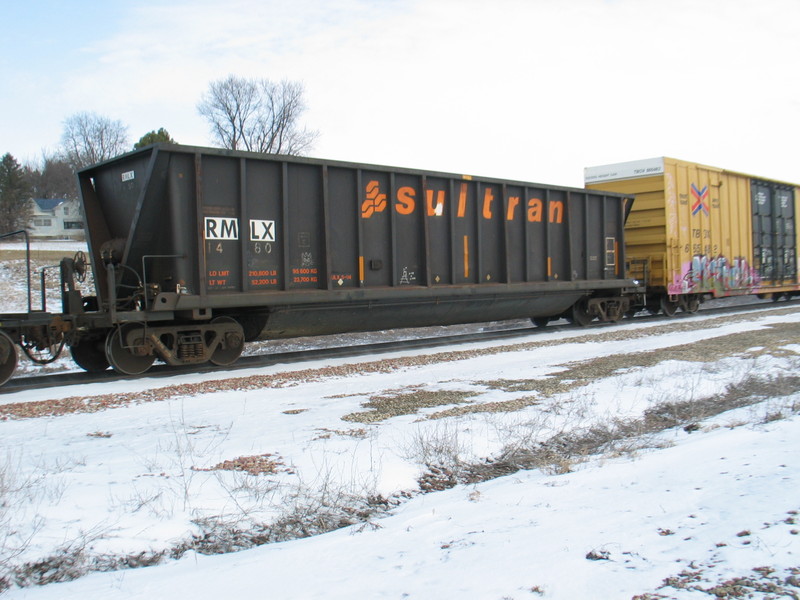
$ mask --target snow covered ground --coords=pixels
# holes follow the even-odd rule
[[[800,385],[800,309],[778,304],[773,312],[710,318],[699,314],[664,324],[626,324],[589,331],[541,332],[514,340],[241,371],[228,375],[190,375],[0,395],[0,564],[8,598],[44,599],[221,598],[621,598],[796,597],[800,592]]]
[[[63,252],[65,256],[72,256],[77,250],[87,251],[87,245],[85,241],[67,240],[37,240],[30,241],[30,250],[33,252],[41,251],[54,252]],[[23,251],[27,249],[24,241],[6,241],[0,241],[0,252],[7,250]]]

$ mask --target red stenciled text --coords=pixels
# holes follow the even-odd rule
[[[292,271],[293,278],[292,279],[293,283],[314,283],[318,282],[318,272],[317,268],[293,268]]]
[[[248,275],[251,286],[273,286],[278,285],[278,271],[273,269],[274,270],[249,270]]]

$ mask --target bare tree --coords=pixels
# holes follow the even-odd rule
[[[300,128],[298,121],[307,108],[304,98],[304,89],[302,83],[283,80],[278,84],[265,80],[261,82],[262,94],[262,108],[253,131],[253,139],[256,144],[255,150],[259,152],[295,155],[302,155],[311,149],[319,134],[318,132]]]
[[[27,179],[32,189],[32,197],[37,198],[50,198],[55,199],[59,198],[78,199],[78,193],[77,184],[74,170],[66,160],[55,155],[49,155],[43,152],[40,164],[26,164],[25,169]]]
[[[235,150],[240,149],[247,149],[245,141],[245,129],[254,117],[258,91],[256,82],[231,75],[225,79],[211,82],[207,91],[203,96],[197,108],[201,116],[205,117],[211,126],[212,136],[222,147]]]
[[[198,106],[198,111],[209,122],[214,140],[225,148],[265,153],[300,155],[310,150],[319,132],[301,128],[298,121],[306,108],[303,83],[284,80],[278,83],[265,79],[248,79],[231,75],[224,79],[210,83]]]
[[[90,112],[79,112],[67,118],[64,122],[64,129],[61,141],[61,146],[64,158],[76,171],[86,166],[109,159],[130,149],[127,128],[120,120],[114,121],[106,117]]]

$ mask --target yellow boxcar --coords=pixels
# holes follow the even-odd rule
[[[625,227],[627,267],[629,276],[645,282],[647,286],[646,305],[652,311],[661,310],[669,315],[680,307],[693,313],[705,298],[750,294],[777,299],[800,293],[798,282],[798,248],[796,226],[800,189],[797,185],[767,179],[675,159],[661,157],[617,164],[585,168],[585,187],[635,195],[635,201]]]

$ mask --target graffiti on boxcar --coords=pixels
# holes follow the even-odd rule
[[[751,267],[746,258],[738,257],[731,260],[724,256],[720,255],[715,258],[704,255],[694,255],[691,261],[683,263],[680,275],[676,274],[673,282],[668,287],[668,294],[704,293],[709,292],[723,293],[736,290],[751,291],[759,285],[760,277],[757,271]]]
[[[523,215],[528,222],[537,223],[545,220],[552,224],[561,224],[564,220],[565,207],[563,200],[551,200],[547,203],[542,199],[534,195],[525,199],[518,195],[509,195],[503,216],[508,221],[512,221]],[[370,219],[377,213],[382,213],[389,207],[388,196],[381,189],[379,180],[370,180],[365,187],[365,198],[361,205],[361,218]],[[418,190],[411,186],[400,186],[394,194],[393,205],[395,212],[401,215],[413,215],[418,207]],[[478,206],[483,220],[493,220],[498,211],[503,214],[502,200],[498,196],[496,187],[485,186]],[[444,217],[448,193],[444,190],[424,189],[424,210],[428,217]],[[455,217],[466,218],[468,211],[470,185],[463,181],[459,187],[455,204]]]

